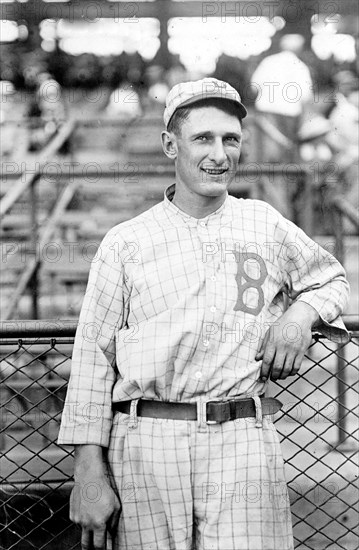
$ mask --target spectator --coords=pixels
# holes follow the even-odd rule
[[[222,54],[218,59],[216,64],[216,68],[212,76],[217,79],[226,81],[234,88],[238,91],[240,95],[246,103],[247,106],[252,106],[254,97],[250,86],[249,63],[236,57],[230,56],[226,54]]]
[[[37,75],[37,89],[35,93],[34,101],[31,107],[31,115],[39,117],[39,124],[36,123],[32,125],[32,130],[30,138],[30,144],[29,149],[32,151],[41,149],[56,132],[65,119],[65,109],[63,101],[61,88],[57,81],[51,77],[49,73],[44,72]]]
[[[358,166],[359,156],[359,119],[358,96],[358,79],[351,71],[341,71],[333,78],[338,87],[338,91],[336,95],[336,105],[330,114],[329,118],[333,129],[329,137],[329,142],[336,151],[336,155],[335,160],[338,165],[341,176],[342,190],[347,201],[353,206],[359,209],[359,170]],[[352,232],[354,226],[344,218],[344,228],[345,232]]]
[[[126,121],[130,121],[142,115],[142,110],[139,96],[133,85],[129,82],[125,81],[115,90],[111,93],[108,104],[106,108],[106,114],[111,117]]]
[[[295,141],[304,110],[313,97],[313,86],[309,68],[297,57],[303,48],[304,38],[300,35],[284,35],[280,42],[280,52],[264,58],[252,75],[251,85],[257,90],[257,96],[255,102],[256,109],[265,115],[270,122],[287,137]],[[278,160],[278,158],[273,158],[269,160]]]
[[[1,156],[5,158],[11,157],[13,152],[16,136],[16,126],[9,121],[11,118],[11,112],[13,108],[13,99],[15,92],[15,86],[9,81],[5,81],[0,81],[0,118],[1,140]]]

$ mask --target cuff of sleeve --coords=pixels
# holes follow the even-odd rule
[[[94,418],[88,419],[81,417],[72,419],[66,415],[66,408],[63,413],[60,429],[57,441],[59,445],[70,445],[93,444],[108,448],[109,444],[110,434],[112,423],[112,418]]]
[[[314,330],[321,333],[324,336],[335,343],[344,344],[350,341],[350,335],[348,331],[345,326],[341,316],[337,316],[334,320],[326,320],[321,312],[323,303],[321,299],[316,300],[316,296],[310,296],[306,293],[298,297],[296,301],[302,301],[307,303],[315,309],[320,317],[320,320]]]

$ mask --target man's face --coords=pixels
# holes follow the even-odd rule
[[[183,122],[180,135],[175,137],[176,151],[176,185],[190,196],[194,194],[209,197],[217,197],[224,194],[234,178],[240,157],[242,133],[239,119],[234,115],[227,113],[221,109],[213,106],[206,106],[191,110],[188,119]]]

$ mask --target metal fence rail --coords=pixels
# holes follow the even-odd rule
[[[56,441],[69,373],[73,341],[76,324],[72,322],[50,321],[8,322],[0,324],[0,440],[1,462],[0,507],[0,550],[29,549],[64,550],[79,549],[80,531],[68,521],[68,499],[72,484],[72,449],[58,446]],[[279,383],[271,383],[269,394],[277,397],[284,403],[283,411],[277,415],[276,425],[281,439],[292,506],[292,513],[296,548],[302,550],[334,549],[357,550],[358,522],[358,390],[359,322],[346,323],[352,331],[351,341],[343,346],[334,344],[315,334],[299,375]]]

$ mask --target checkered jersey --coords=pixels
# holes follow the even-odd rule
[[[332,256],[270,206],[262,201],[239,199],[229,196],[218,210],[202,219],[193,218],[180,210],[171,202],[174,192],[174,185],[166,190],[164,201],[137,217],[116,226],[105,236],[93,261],[81,312],[74,346],[70,381],[58,441],[63,444],[94,444],[108,446],[112,417],[111,402],[139,398],[170,401],[193,402],[203,398],[218,399],[263,394],[266,384],[259,379],[261,363],[254,358],[268,327],[279,319],[291,300],[308,302],[321,316],[320,331],[333,340],[342,341],[347,335],[340,317],[348,298],[348,285],[343,267]],[[287,326],[283,337],[294,339],[300,337],[297,326]]]

